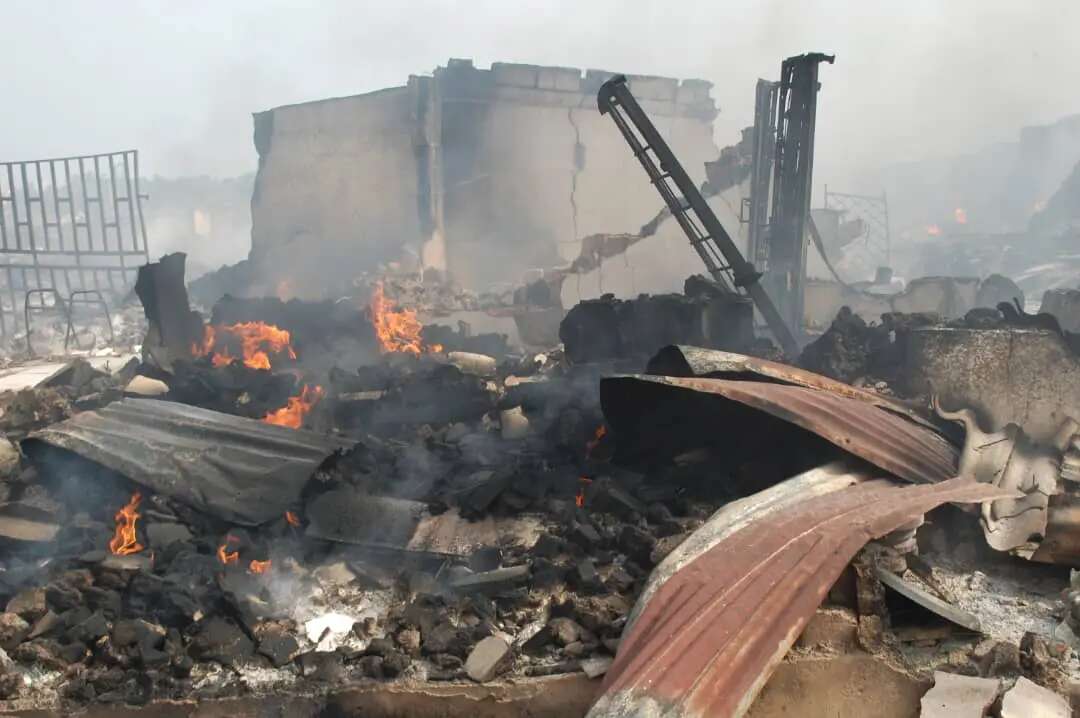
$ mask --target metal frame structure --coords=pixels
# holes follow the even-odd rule
[[[615,123],[661,196],[716,282],[729,291],[744,291],[752,300],[784,352],[790,357],[798,356],[798,346],[792,333],[759,281],[761,276],[743,256],[681,164],[627,87],[625,75],[616,75],[604,83],[598,93],[598,107],[601,114],[609,115]]]
[[[756,86],[754,131],[752,143],[752,159],[748,225],[748,246],[747,253],[753,263],[759,268],[764,268],[768,261],[768,240],[769,202],[772,174],[771,168],[774,160],[777,119],[777,106],[780,82],[759,79]]]
[[[148,249],[139,186],[139,163],[137,150],[18,162],[0,163],[0,336],[19,332],[27,291],[51,290],[58,296],[77,296],[84,292],[125,291],[133,285],[138,267],[148,262]]]
[[[891,238],[887,197],[884,192],[879,196],[873,196],[848,193],[830,192],[826,184],[824,190],[824,207],[848,213],[864,221],[867,225],[866,246],[884,253],[884,265],[889,266],[891,257]]]
[[[769,228],[767,261],[762,267],[769,292],[776,298],[779,312],[789,326],[800,327],[802,322],[806,268],[807,236],[811,195],[819,63],[832,63],[836,57],[818,52],[787,58],[782,64],[777,109],[776,138],[772,206]]]

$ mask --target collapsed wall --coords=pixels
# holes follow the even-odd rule
[[[467,60],[452,60],[429,77],[412,76],[404,86],[362,95],[280,107],[254,115],[259,170],[252,202],[252,260],[258,264],[264,293],[289,280],[298,296],[318,296],[329,286],[393,261],[447,271],[468,287],[483,288],[499,283],[519,284],[527,270],[561,266],[580,254],[582,237],[599,232],[635,232],[662,204],[616,130],[596,111],[595,93],[612,72],[502,63],[482,71]],[[705,179],[703,162],[717,159],[712,122],[717,112],[706,81],[630,75],[629,85],[698,183]],[[672,283],[677,287],[686,276],[685,263],[672,256]],[[648,272],[665,272],[663,257]]]

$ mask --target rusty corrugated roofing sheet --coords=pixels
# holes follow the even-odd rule
[[[645,373],[679,377],[737,379],[768,381],[825,390],[841,396],[859,400],[901,414],[918,423],[933,429],[938,428],[931,419],[899,400],[841,382],[826,376],[790,365],[747,355],[686,345],[670,345],[660,349],[648,362]]]
[[[253,526],[279,517],[297,501],[305,484],[322,462],[335,453],[356,443],[336,437],[283,427],[174,402],[157,400],[125,398],[94,411],[87,411],[33,433],[21,443],[28,456],[37,461],[56,460],[48,452],[59,448],[101,465],[159,493],[174,498],[232,523]]]
[[[935,485],[899,486],[888,480],[872,480],[801,501],[786,501],[750,519],[681,568],[651,594],[631,627],[623,636],[615,661],[605,678],[604,693],[588,716],[671,718],[682,716],[742,717],[847,564],[866,542],[889,532],[943,503],[988,501],[1006,494],[998,488],[966,479],[952,479]],[[724,532],[723,515],[719,524],[711,520],[700,531]]]
[[[871,403],[826,390],[766,382],[670,377],[646,375],[605,377],[601,382],[600,391],[605,417],[621,444],[625,439],[632,446],[646,433],[663,429],[648,424],[651,411],[657,404],[656,392],[700,396],[711,395],[721,402],[738,402],[800,427],[900,478],[917,483],[937,482],[957,475],[959,450],[933,429]],[[718,425],[713,427],[719,441],[728,426]],[[653,388],[647,400],[641,400],[644,388]],[[714,418],[703,412],[698,420],[707,422]]]

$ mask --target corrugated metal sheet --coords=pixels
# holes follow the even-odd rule
[[[898,400],[856,387],[834,379],[790,365],[741,354],[685,345],[670,345],[660,349],[647,365],[645,373],[679,377],[737,379],[770,381],[823,390],[842,396],[862,401],[902,415],[931,429],[941,429],[931,419]]]
[[[868,481],[798,501],[799,489],[788,493],[788,500],[770,501],[760,515],[720,514],[699,530],[725,536],[680,569],[651,594],[622,640],[614,664],[606,675],[602,697],[589,713],[590,718],[612,717],[743,716],[847,564],[866,542],[889,532],[945,502],[977,502],[999,498],[1005,493],[993,486],[963,479],[953,479],[932,485],[899,487],[889,480]],[[725,530],[736,518],[744,523],[733,531]]]
[[[765,382],[632,375],[604,378],[599,388],[605,416],[620,443],[624,440],[624,428],[629,443],[634,445],[646,432],[664,430],[647,424],[651,409],[657,402],[656,391],[651,392],[647,399],[641,399],[643,387],[660,387],[674,395],[713,395],[720,401],[730,401],[754,408],[813,433],[898,477],[917,483],[937,482],[957,475],[959,450],[937,432],[871,403],[825,390]],[[728,427],[715,424],[712,428],[719,442]],[[709,422],[715,418],[699,410],[698,422]]]
[[[22,444],[25,453],[36,462],[52,461],[49,449],[62,449],[111,469],[160,494],[169,496],[226,521],[243,525],[256,525],[279,517],[298,500],[303,487],[322,462],[336,452],[353,444],[342,439],[278,426],[174,402],[127,398],[95,411],[88,411],[31,434]]]

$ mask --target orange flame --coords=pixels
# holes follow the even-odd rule
[[[289,525],[298,528],[301,526],[301,522],[297,514],[291,511],[286,511],[284,515],[285,519]]]
[[[321,386],[315,384],[313,388],[305,384],[302,388],[300,395],[289,397],[288,402],[285,406],[269,413],[263,418],[264,422],[296,429],[301,428],[305,417],[325,394]]]
[[[926,227],[926,234],[930,236],[941,236],[942,232],[941,228],[937,224],[933,224]]]
[[[252,560],[249,565],[249,573],[256,574],[261,574],[269,571],[272,564],[271,560],[262,561]]]
[[[593,481],[586,477],[579,477],[580,486],[575,497],[575,503],[578,508],[584,508],[585,504],[585,487]]]
[[[109,541],[109,549],[113,554],[124,555],[136,553],[143,550],[144,546],[137,541],[136,524],[140,515],[136,510],[141,501],[141,492],[135,491],[129,502],[114,515],[116,526],[114,537]]]
[[[375,285],[369,305],[372,320],[381,353],[404,352],[411,353],[417,356],[425,352],[434,353],[443,351],[441,345],[424,346],[421,337],[422,326],[415,311],[410,309],[399,309],[394,301],[386,297],[382,283],[378,281]]]
[[[254,369],[271,369],[270,354],[284,354],[294,361],[297,357],[291,345],[291,336],[288,331],[263,322],[245,322],[230,325],[206,325],[202,345],[192,345],[192,354],[197,357],[210,356],[213,366],[218,367],[230,364],[235,358],[225,344],[227,335],[240,342],[243,364]]]
[[[223,544],[218,547],[217,554],[219,560],[223,565],[227,565],[237,563],[239,559],[239,551],[226,551],[230,544],[238,542],[238,539],[231,535],[227,535]]]
[[[606,436],[607,432],[606,426],[602,424],[595,430],[594,438],[586,442],[586,458],[589,458],[604,437]]]
[[[954,221],[958,224],[962,225],[967,223],[967,218],[966,211],[962,208],[955,208],[954,211]]]

